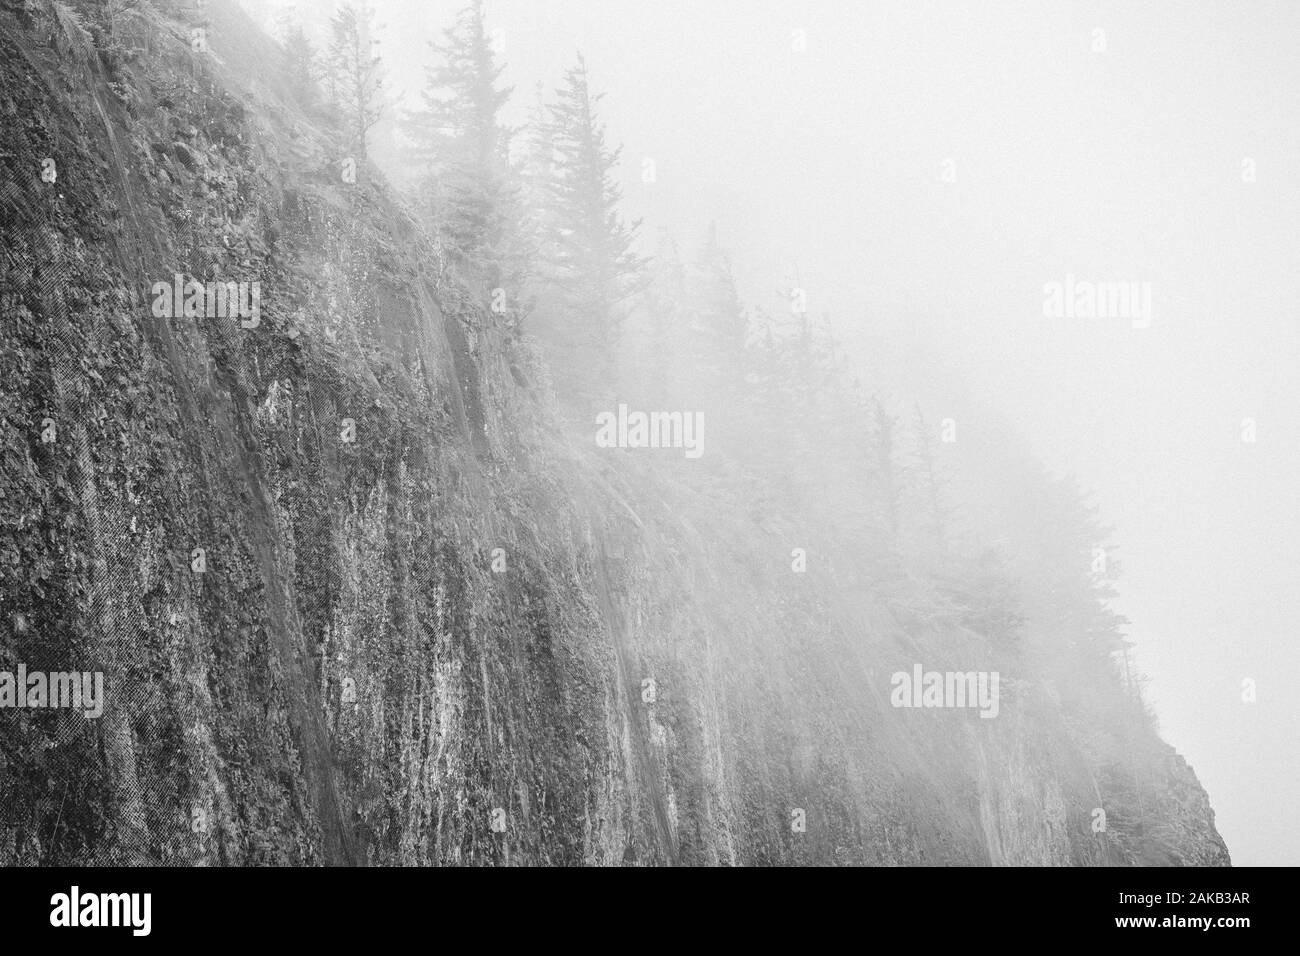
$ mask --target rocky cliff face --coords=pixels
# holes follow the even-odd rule
[[[746,864],[763,863],[976,864],[1227,863],[1208,802],[1193,774],[1135,715],[1113,728],[1089,727],[1017,652],[950,622],[912,623],[866,586],[851,549],[825,545],[826,573],[791,574],[790,547],[813,532],[796,515],[756,517],[724,490],[596,445],[560,422],[540,362],[496,327],[485,291],[458,277],[454,251],[437,247],[371,168],[346,181],[328,130],[292,103],[268,68],[281,54],[228,3],[143,5],[110,18],[78,4],[0,3],[0,287],[0,669],[104,671],[107,701],[102,718],[36,708],[0,710],[0,863],[375,864]],[[998,718],[891,706],[889,676],[923,660],[928,668],[998,670],[1005,676]],[[245,314],[166,315],[190,281],[243,288]]]

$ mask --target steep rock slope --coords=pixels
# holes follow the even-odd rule
[[[298,108],[275,78],[280,52],[229,3],[143,5],[109,23],[87,5],[8,1],[0,6],[0,235],[4,316],[0,325],[0,668],[104,670],[109,700],[101,719],[37,709],[0,711],[0,863],[364,864],[545,863],[1092,864],[1118,862],[1226,863],[1207,800],[1188,767],[1134,719],[1109,736],[1079,730],[1050,687],[1015,653],[955,624],[910,625],[869,590],[849,548],[809,574],[791,574],[791,542],[832,539],[797,516],[756,518],[679,467],[595,447],[589,431],[564,427],[532,351],[506,341],[476,289],[366,165],[347,183],[328,126]],[[1005,680],[999,719],[891,707],[888,675],[923,659],[928,668],[1001,670]],[[159,317],[154,284],[183,279],[259,282],[258,317]],[[1094,833],[1092,813],[1128,785],[1105,776],[1118,738],[1151,753],[1140,816]]]

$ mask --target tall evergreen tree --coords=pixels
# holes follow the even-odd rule
[[[382,90],[382,62],[374,52],[374,11],[365,0],[349,0],[337,9],[331,21],[331,39],[329,53],[330,87],[335,106],[340,112],[352,147],[360,158],[366,158],[368,133],[379,120],[383,111]]]
[[[633,384],[639,393],[650,396],[662,407],[675,406],[678,399],[677,389],[683,379],[690,380],[693,370],[684,366],[678,354],[681,331],[686,322],[687,296],[686,270],[681,262],[676,242],[665,229],[661,236],[652,262],[647,271],[647,282],[643,301],[646,318],[646,336],[635,367],[644,374]]]
[[[508,184],[508,132],[498,117],[513,89],[497,87],[504,66],[498,62],[486,27],[481,0],[472,0],[458,15],[453,26],[445,31],[443,39],[429,44],[434,58],[425,71],[426,83],[421,95],[421,106],[404,117],[403,131],[410,143],[408,151],[419,172],[419,189],[434,207],[440,226],[461,252],[471,252],[483,246],[494,250],[501,242],[518,199]]]
[[[525,218],[539,255],[547,260],[554,259],[555,250],[552,246],[557,232],[551,189],[555,165],[555,150],[550,131],[542,85],[540,81],[536,86],[534,101],[529,111],[520,175],[525,198]]]
[[[289,83],[293,93],[303,105],[311,106],[315,98],[319,67],[317,52],[301,23],[291,19],[287,15],[281,19],[281,34],[286,56],[286,71]]]
[[[591,94],[586,63],[580,54],[576,66],[567,71],[543,132],[553,150],[554,163],[548,201],[554,215],[548,219],[550,233],[546,242],[552,281],[557,286],[577,340],[597,351],[606,374],[612,371],[612,356],[621,331],[625,301],[644,284],[644,260],[632,250],[639,221],[627,225],[617,210],[622,194],[612,175],[622,149],[607,146],[605,128],[595,112],[601,95]]]
[[[729,259],[717,240],[716,225],[710,224],[705,241],[693,266],[690,277],[690,308],[686,337],[696,365],[705,373],[719,381],[738,365],[737,357],[744,344],[746,322]]]

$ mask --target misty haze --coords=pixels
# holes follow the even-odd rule
[[[1300,673],[1300,374],[1297,76],[1300,11],[1295,5],[658,0],[206,0],[2,0],[0,30],[0,861],[5,866],[633,865],[644,866],[1260,866],[1300,862],[1298,715],[1287,688]]]

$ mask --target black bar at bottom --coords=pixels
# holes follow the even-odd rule
[[[852,939],[894,926],[922,930],[926,940],[969,939],[969,934],[1051,931],[1050,939],[1099,938],[1145,940],[1199,936],[1225,945],[1284,930],[1287,919],[1279,914],[1295,872],[1276,869],[1175,870],[1075,869],[821,869],[800,871],[632,870],[609,873],[575,869],[542,874],[461,869],[137,869],[0,870],[6,940],[13,942],[31,936],[71,937],[80,943],[114,940],[125,944],[198,939],[205,943],[285,942],[297,948],[316,940],[334,946],[418,937],[450,923],[494,941],[506,934],[580,933],[596,944],[602,927],[624,932],[640,926],[648,942],[667,939],[689,926],[702,923],[706,932],[735,936],[784,930],[830,939],[841,933]]]

